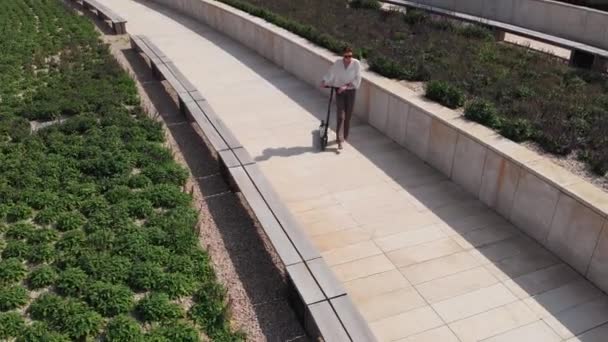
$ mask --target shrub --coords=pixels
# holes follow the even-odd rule
[[[26,304],[28,300],[28,293],[26,289],[20,286],[14,285],[6,286],[0,287],[0,311],[5,311],[14,309],[22,306]]]
[[[70,339],[66,336],[56,332],[50,330],[47,324],[40,322],[35,322],[31,325],[26,327],[20,337],[16,338],[16,342],[70,342]]]
[[[97,280],[106,281],[112,283],[119,283],[124,281],[128,278],[131,267],[131,261],[125,257],[112,255],[102,252],[98,253],[88,253],[82,256],[79,261],[80,266],[88,275]]]
[[[38,289],[46,287],[52,285],[56,281],[58,277],[57,273],[54,268],[48,265],[43,265],[36,268],[29,274],[28,279],[28,284],[31,289]]]
[[[93,232],[87,236],[87,244],[93,248],[100,251],[112,249],[116,240],[116,234],[112,231],[108,229],[100,229]]]
[[[128,182],[128,186],[131,188],[138,189],[147,187],[151,185],[152,185],[152,181],[147,177],[146,176],[141,174],[136,174],[138,175],[133,175],[129,177]]]
[[[29,244],[30,243],[44,243],[53,242],[57,240],[58,238],[58,234],[56,230],[45,228],[41,229],[39,229],[33,230],[28,239]]]
[[[461,90],[449,83],[445,81],[430,81],[426,87],[426,92],[425,96],[431,100],[435,101],[447,107],[454,109],[460,107],[464,104],[465,98],[464,94]]]
[[[114,204],[118,203],[122,201],[129,200],[133,195],[133,194],[130,188],[126,186],[117,186],[104,194],[105,197],[110,204]]]
[[[491,41],[494,40],[493,33],[487,28],[478,25],[474,25],[468,24],[470,25],[465,25],[459,28],[458,32],[465,37],[487,41]]]
[[[204,282],[195,295],[196,304],[189,310],[189,316],[198,324],[204,327],[206,331],[212,335],[225,330],[225,318],[227,307],[225,300],[225,290],[221,285],[211,280],[209,280]]]
[[[172,299],[191,295],[195,291],[198,284],[192,276],[179,273],[165,273],[163,278],[161,282],[156,289],[165,293]]]
[[[144,336],[140,327],[136,321],[130,317],[126,315],[119,315],[114,318],[108,323],[105,334],[105,341],[112,342],[141,342],[145,341]]]
[[[53,245],[48,243],[42,243],[38,244],[32,245],[29,251],[28,260],[30,263],[35,264],[46,262],[48,263],[53,261],[55,254],[55,249]]]
[[[0,284],[7,284],[20,281],[24,277],[26,273],[26,268],[20,260],[13,258],[8,259],[0,260]]]
[[[79,268],[68,268],[60,274],[58,279],[56,285],[57,290],[62,294],[68,296],[72,296],[76,297],[82,294],[86,287],[88,280],[87,274],[83,270]]]
[[[4,340],[8,340],[12,337],[14,338],[20,336],[22,332],[25,328],[25,323],[22,317],[18,313],[14,312],[9,312],[5,313],[0,313],[0,339]]]
[[[194,342],[198,342],[199,340],[198,332],[196,330],[191,324],[183,321],[175,321],[164,325],[160,326],[152,331],[150,338],[153,340],[160,340],[165,339],[169,341]]]
[[[142,169],[142,173],[146,176],[151,180],[153,184],[171,184],[179,186],[183,186],[188,178],[188,173],[186,169],[172,161],[164,164],[154,164],[147,166]]]
[[[102,317],[97,313],[89,309],[83,304],[73,301],[68,301],[64,308],[64,314],[65,316],[61,322],[54,322],[58,329],[73,339],[83,340],[90,336],[92,337],[98,334],[99,331],[103,322]]]
[[[5,234],[6,238],[18,240],[22,240],[30,238],[36,229],[36,227],[31,224],[23,222],[19,222],[11,225],[9,227]]]
[[[37,213],[34,219],[34,222],[40,225],[46,225],[54,223],[57,218],[59,215],[58,211],[54,208],[45,208],[38,212]]]
[[[485,100],[481,99],[476,99],[467,104],[465,109],[464,116],[468,119],[493,128],[499,128],[501,124],[501,121],[493,104]]]
[[[2,253],[2,258],[15,258],[23,260],[27,259],[30,253],[30,247],[25,241],[15,240],[9,240],[7,244]]]
[[[430,18],[430,17],[427,12],[415,9],[408,9],[403,18],[406,23],[411,25],[415,25],[427,22]]]
[[[152,203],[148,200],[142,198],[138,198],[132,200],[127,203],[127,210],[131,216],[139,219],[143,219],[149,217],[153,213],[154,209]]]
[[[41,296],[32,303],[29,308],[29,312],[32,318],[38,320],[46,322],[53,328],[65,334],[73,339],[86,339],[87,336],[93,336],[97,334],[102,322],[101,316],[88,308],[84,304],[71,299],[65,300],[58,296],[50,293]]]
[[[7,221],[10,222],[16,222],[21,220],[25,220],[31,217],[33,212],[32,213],[32,209],[28,206],[23,204],[18,204],[11,206],[8,210],[6,216]]]
[[[166,321],[180,318],[184,316],[184,313],[180,306],[169,301],[169,297],[163,293],[153,293],[148,295],[139,301],[136,306],[136,311],[143,320],[149,322]]]
[[[56,228],[61,231],[65,232],[66,231],[77,229],[82,227],[86,221],[85,217],[81,213],[74,211],[68,212],[60,214],[57,219],[57,223]]]
[[[189,195],[181,192],[179,188],[175,186],[167,184],[158,184],[148,188],[144,190],[144,196],[149,200],[150,200],[155,207],[174,208],[183,205],[189,204],[191,199]]]
[[[111,317],[121,313],[125,313],[131,310],[133,303],[133,294],[130,289],[122,285],[114,285],[102,282],[95,282],[89,286],[85,292],[85,300],[97,311],[103,315]]]
[[[521,142],[532,139],[535,135],[536,130],[532,124],[528,120],[524,119],[511,119],[509,120],[504,120],[501,125],[500,129],[500,133],[504,136],[512,140],[517,142]]]
[[[160,284],[164,277],[164,273],[162,267],[155,263],[149,262],[144,262],[142,263],[135,263],[132,268],[129,279],[129,284],[133,289],[137,291],[148,290],[159,287]]]
[[[351,0],[349,4],[350,8],[364,9],[368,9],[379,10],[382,6],[380,2],[376,0]]]

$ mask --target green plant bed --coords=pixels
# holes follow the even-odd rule
[[[429,98],[453,108],[460,107],[466,100],[483,99],[494,106],[504,126],[500,133],[520,141],[533,139],[549,152],[564,153],[579,150],[593,170],[600,175],[604,174],[604,167],[592,167],[596,165],[608,165],[608,153],[601,147],[605,134],[593,128],[605,126],[608,121],[608,77],[599,73],[571,68],[564,61],[546,54],[521,47],[495,42],[491,31],[483,27],[434,18],[420,11],[412,10],[404,13],[379,10],[373,1],[356,1],[349,7],[346,0],[309,0],[293,2],[280,0],[219,0],[225,3],[264,19],[299,35],[318,45],[339,53],[344,44],[352,45],[358,56],[367,58],[371,70],[387,77],[411,81],[431,81],[450,86],[430,94]]]
[[[29,341],[198,341],[207,336],[219,336],[216,331],[201,325],[173,300],[211,307],[224,304],[224,299],[213,296],[194,296],[203,282],[217,284],[207,254],[200,248],[196,228],[198,213],[193,209],[191,196],[182,192],[181,187],[188,177],[188,171],[174,161],[171,153],[164,145],[164,132],[161,124],[147,117],[140,108],[135,84],[113,58],[86,17],[76,15],[59,0],[0,1],[0,21],[4,30],[0,40],[0,219],[0,340]],[[245,337],[231,329],[228,314],[224,311],[217,317],[226,341],[244,341]],[[29,120],[49,120],[58,117],[66,118],[62,122],[30,133]],[[155,292],[151,297],[143,294],[149,291]]]

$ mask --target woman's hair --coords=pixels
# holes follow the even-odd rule
[[[349,46],[345,46],[343,49],[343,54],[346,53],[353,53],[353,51],[351,47]]]

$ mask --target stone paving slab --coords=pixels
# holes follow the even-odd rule
[[[170,58],[207,100],[249,153],[293,215],[301,224],[380,341],[539,341],[604,341],[608,325],[608,297],[547,251],[431,167],[418,159],[414,154],[425,148],[412,140],[410,153],[360,120],[354,119],[351,141],[339,155],[331,144],[328,152],[320,153],[316,147],[314,133],[326,109],[327,99],[319,92],[254,53],[205,26],[151,3],[129,0],[99,0],[129,20],[131,33],[147,35]],[[475,176],[471,187],[478,186],[482,176]],[[474,176],[462,173],[463,178]]]

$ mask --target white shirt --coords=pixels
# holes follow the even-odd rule
[[[348,89],[358,89],[360,85],[361,81],[361,67],[360,63],[356,58],[352,58],[349,65],[346,68],[342,59],[337,60],[330,68],[328,72],[323,79],[325,85],[335,87],[340,87],[349,84]]]

